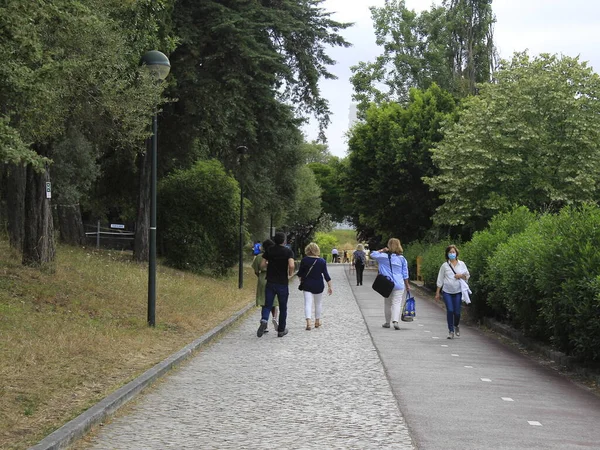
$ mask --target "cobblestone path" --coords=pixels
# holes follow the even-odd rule
[[[412,449],[411,439],[376,350],[341,266],[329,267],[333,280],[334,294],[324,300],[323,327],[309,331],[304,330],[303,299],[295,280],[290,286],[288,323],[289,335],[279,339],[269,323],[269,332],[261,338],[256,337],[260,310],[254,310],[253,314],[171,374],[137,402],[129,413],[104,426],[91,443],[93,449],[264,449],[364,449],[377,448]]]

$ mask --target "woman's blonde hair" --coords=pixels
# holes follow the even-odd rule
[[[356,248],[357,251],[364,251],[364,247],[363,244],[358,244]]]
[[[320,254],[320,250],[319,246],[316,243],[312,242],[305,247],[305,254],[308,256],[319,256]]]
[[[396,238],[390,238],[388,242],[387,247],[389,251],[389,252],[397,254],[397,255],[401,255],[403,252],[403,248],[402,248],[400,240]]]

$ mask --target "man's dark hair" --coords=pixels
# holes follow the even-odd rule
[[[280,245],[284,244],[286,236],[285,233],[281,232],[277,232],[274,236],[274,240],[275,244]]]
[[[271,247],[276,244],[271,240],[270,239],[266,239],[262,244],[263,251],[265,252]]]

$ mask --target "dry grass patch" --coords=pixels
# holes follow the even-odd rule
[[[211,329],[253,300],[255,287],[255,275],[246,269],[244,290],[237,289],[237,274],[221,280],[182,272],[159,266],[157,276],[156,329],[147,327],[147,266],[132,263],[130,254],[59,246],[53,274],[21,266],[19,256],[9,249],[5,238],[0,238],[0,365],[0,448],[12,449],[28,447],[85,410],[107,395]]]

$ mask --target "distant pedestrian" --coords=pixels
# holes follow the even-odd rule
[[[257,331],[257,336],[262,337],[267,326],[269,316],[273,307],[275,296],[279,300],[279,307],[278,337],[284,337],[288,332],[286,327],[287,313],[287,307],[289,295],[289,279],[294,275],[294,259],[292,251],[285,246],[285,233],[279,232],[274,235],[274,245],[267,250],[262,256],[261,268],[267,268],[265,294],[265,304],[262,309],[262,315],[260,325]]]
[[[256,305],[261,307],[265,305],[266,273],[267,269],[261,269],[261,263],[263,259],[262,253],[268,250],[271,246],[275,245],[273,241],[268,239],[262,243],[258,256],[257,254],[252,263],[252,267],[257,277],[258,277],[256,293]],[[275,298],[271,312],[272,316],[272,321],[275,331],[277,331],[278,325],[277,319],[278,311],[278,300]],[[267,326],[263,332],[268,332]]]
[[[400,329],[398,321],[399,321],[403,305],[404,289],[408,293],[410,287],[409,283],[408,264],[405,258],[402,256],[403,250],[399,239],[390,238],[386,247],[378,251],[371,251],[370,258],[376,260],[379,266],[379,272],[394,281],[394,288],[390,296],[384,299],[384,306],[385,322],[382,326],[385,328],[390,328],[390,320],[396,330]]]
[[[253,255],[256,256],[260,254],[261,252],[261,245],[259,241],[255,241],[255,242],[253,246]],[[271,240],[270,242],[272,242]]]
[[[447,310],[447,321],[449,333],[447,338],[452,339],[456,336],[460,336],[460,329],[461,305],[463,285],[461,283],[461,279],[465,284],[470,276],[468,269],[465,263],[458,259],[459,251],[455,245],[449,245],[445,251],[445,256],[446,262],[440,266],[436,283],[437,287],[435,296],[436,300],[440,300],[440,291]]]
[[[311,324],[313,301],[315,308],[315,328],[319,328],[321,325],[324,284],[323,279],[327,282],[328,290],[328,295],[332,295],[332,287],[331,278],[328,274],[326,260],[320,257],[320,249],[316,243],[311,243],[306,246],[305,251],[306,256],[302,260],[297,274],[300,281],[303,292],[305,304],[306,330],[311,330]]]
[[[334,247],[331,252],[332,254],[332,263],[336,263],[338,259],[338,252],[337,248]]]
[[[353,254],[353,263],[355,267],[356,271],[357,286],[361,286],[363,283],[363,274],[366,263],[366,255],[364,251],[364,247],[363,244],[358,244]]]

